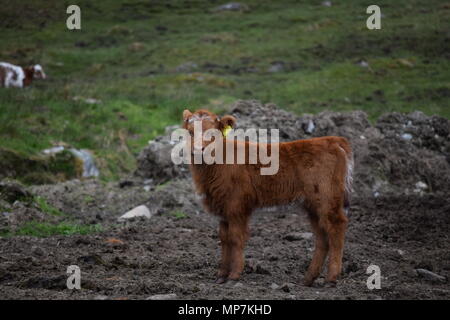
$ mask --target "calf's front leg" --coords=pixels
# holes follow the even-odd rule
[[[230,272],[227,279],[234,280],[238,280],[244,268],[244,250],[246,242],[249,236],[248,217],[246,216],[244,217],[240,217],[240,219],[232,220],[229,222],[228,235],[228,241],[230,248]]]
[[[230,271],[231,247],[229,242],[228,235],[229,225],[227,221],[221,220],[219,227],[219,236],[221,244],[221,260],[219,269],[217,275],[216,283],[220,284],[226,282]]]

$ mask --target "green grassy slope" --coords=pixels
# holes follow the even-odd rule
[[[48,75],[48,80],[35,83],[25,90],[0,89],[0,146],[31,155],[60,141],[82,148],[92,149],[99,161],[103,178],[112,179],[135,168],[134,156],[167,125],[179,122],[181,112],[187,105],[193,109],[205,106],[219,111],[236,99],[258,99],[298,113],[332,110],[341,111],[359,109],[366,111],[373,120],[383,112],[420,110],[426,113],[450,117],[449,97],[450,93],[450,4],[434,0],[377,1],[383,13],[381,30],[371,31],[366,28],[366,9],[370,1],[334,1],[331,7],[322,6],[320,1],[284,1],[260,0],[244,1],[251,9],[247,12],[229,12],[213,13],[209,10],[223,2],[210,1],[78,0],[82,13],[82,31],[70,31],[65,27],[67,0],[22,0],[2,4],[0,24],[0,60],[24,65],[37,62],[43,65]],[[197,65],[186,72],[177,72],[177,67],[185,63]],[[270,68],[278,63],[284,66],[280,72],[270,72]],[[101,100],[96,104],[85,103],[86,98]],[[360,60],[368,61],[369,67],[361,67]]]

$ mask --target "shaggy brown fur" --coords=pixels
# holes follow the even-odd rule
[[[301,201],[307,211],[315,237],[315,251],[304,281],[305,285],[311,285],[320,273],[326,257],[329,253],[327,281],[335,283],[341,271],[344,242],[347,220],[344,207],[348,207],[353,159],[350,144],[345,138],[329,136],[283,143],[279,143],[279,171],[274,175],[261,175],[259,170],[263,165],[259,163],[255,164],[191,164],[190,168],[197,192],[203,195],[203,202],[207,211],[221,217],[219,232],[221,242],[222,256],[216,282],[223,283],[229,279],[234,280],[239,278],[244,266],[244,247],[249,235],[249,219],[253,209]],[[201,119],[203,131],[213,128],[222,130],[228,125],[234,127],[236,120],[233,116],[225,116],[220,119],[214,114],[206,110],[200,110],[192,113],[186,109],[183,114],[184,126],[193,136],[193,119]],[[239,146],[244,146],[247,156],[251,142],[239,141],[224,138],[224,155],[228,144],[232,144],[235,149]],[[203,147],[210,143],[216,143],[204,141]],[[268,144],[268,150],[274,145]]]

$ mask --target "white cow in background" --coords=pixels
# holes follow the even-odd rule
[[[44,72],[42,67],[38,64],[24,68],[5,62],[0,62],[0,87],[7,87],[5,88],[13,87],[22,88],[31,84],[32,80],[37,79],[45,79],[46,75]]]

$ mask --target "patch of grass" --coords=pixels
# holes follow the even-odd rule
[[[173,210],[175,211],[170,212],[170,215],[174,217],[174,218],[178,220],[179,219],[183,219],[188,218],[188,215],[182,211],[178,210]]]
[[[163,190],[169,186],[171,182],[171,181],[169,181],[159,184],[155,187],[155,191],[157,191],[155,192]]]
[[[47,237],[57,235],[65,235],[65,236],[77,234],[81,235],[85,235],[93,233],[102,231],[103,227],[99,224],[93,225],[85,225],[67,222],[62,222],[57,224],[53,224],[44,222],[30,222],[23,225],[14,232],[8,231],[0,233],[0,236],[4,237],[19,236]]]
[[[91,203],[95,202],[95,198],[93,196],[89,195],[85,195],[83,200],[84,200],[85,203]]]
[[[58,209],[51,205],[47,203],[47,201],[43,198],[39,196],[34,197],[34,199],[35,202],[38,206],[41,211],[48,214],[55,216],[64,216],[65,214]]]

